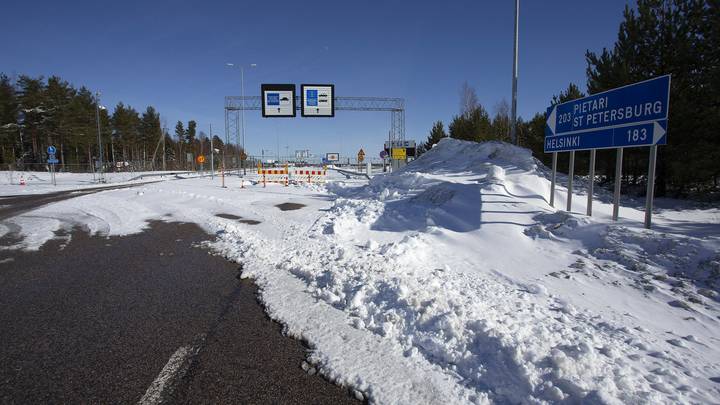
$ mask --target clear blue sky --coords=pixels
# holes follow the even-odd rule
[[[261,83],[335,83],[337,96],[374,96],[403,97],[406,101],[406,139],[424,140],[435,119],[447,124],[459,108],[459,89],[465,79],[476,89],[481,102],[491,113],[501,99],[510,100],[514,1],[501,1],[260,1],[206,2],[155,1],[14,1],[3,6],[4,19],[0,27],[0,70],[7,74],[58,75],[76,85],[102,91],[103,103],[111,108],[120,100],[142,112],[148,104],[156,107],[171,130],[177,120],[195,120],[206,134],[211,123],[214,132],[224,138],[223,96],[240,94],[240,72],[225,66],[226,62],[258,64],[245,74],[246,95],[258,94]],[[546,108],[551,97],[573,81],[585,89],[585,49],[597,51],[613,45],[627,0],[521,0],[518,115],[529,118]],[[389,113],[339,111],[334,119],[262,119],[259,111],[246,112],[246,141],[249,152],[256,155],[262,149],[275,150],[279,139],[281,152],[310,148],[314,153],[337,152],[354,155],[361,146],[372,156],[378,155],[389,128]]]

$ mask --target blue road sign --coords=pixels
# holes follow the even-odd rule
[[[666,144],[667,121],[669,104],[670,76],[666,75],[642,82],[614,89],[583,98],[556,105],[548,108],[545,132],[545,153],[563,151],[642,146]]]
[[[52,164],[57,164],[59,163],[58,159],[57,159],[53,156],[52,156],[47,159],[47,163]]]
[[[318,90],[314,89],[314,90],[310,89],[306,90],[306,104],[309,106],[318,106]]]
[[[56,149],[53,145],[47,147],[47,151],[48,155],[52,155],[56,154]]]
[[[267,93],[267,105],[272,105],[279,106],[280,104],[280,98],[279,93]]]

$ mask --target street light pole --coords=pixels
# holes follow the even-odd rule
[[[99,90],[96,94],[96,111],[97,131],[99,155],[99,181],[104,183],[105,181],[103,175],[103,152],[101,140],[101,131],[99,114],[100,104],[100,93]]]
[[[517,145],[519,144],[517,133],[517,90],[518,68],[518,36],[519,14],[519,0],[515,0],[515,13],[514,36],[513,70],[512,81],[512,91],[511,124],[511,141]]]

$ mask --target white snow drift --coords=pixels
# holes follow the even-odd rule
[[[658,210],[653,231],[641,228],[642,211],[623,206],[620,223],[611,222],[607,195],[600,193],[591,218],[549,207],[547,170],[524,149],[498,142],[478,144],[447,139],[397,174],[375,176],[369,184],[335,182],[325,187],[253,187],[221,189],[207,179],[193,179],[100,193],[50,205],[7,221],[4,230],[26,237],[17,247],[38,248],[59,229],[80,225],[100,234],[121,234],[140,231],[149,219],[197,222],[219,236],[209,246],[243,265],[244,276],[256,279],[269,315],[285,324],[287,333],[305,339],[313,348],[308,360],[327,378],[356,388],[377,403],[546,403],[563,401],[589,403],[711,403],[720,397],[720,341],[718,287],[720,276],[720,212],[716,209]],[[262,222],[256,226],[214,216],[225,212]],[[281,211],[274,206],[287,201],[307,205],[297,211]],[[576,197],[575,211],[584,212],[584,199]],[[561,202],[567,193],[561,188],[556,197]]]

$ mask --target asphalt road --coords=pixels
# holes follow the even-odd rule
[[[196,225],[156,222],[144,233],[122,237],[91,237],[80,231],[72,232],[70,244],[63,240],[53,240],[36,252],[0,251],[0,403],[268,403],[329,404],[358,403],[349,392],[301,369],[307,350],[302,343],[281,335],[281,326],[268,319],[256,298],[256,288],[252,282],[238,279],[238,267],[196,245],[211,238]]]

